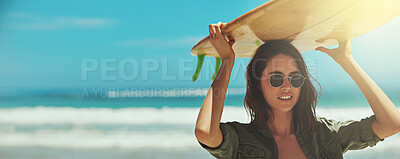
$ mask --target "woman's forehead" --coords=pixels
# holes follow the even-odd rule
[[[270,59],[271,60],[268,60],[264,73],[268,73],[276,71],[279,72],[288,73],[292,72],[299,71],[297,64],[295,59],[287,55],[282,54],[278,54]]]

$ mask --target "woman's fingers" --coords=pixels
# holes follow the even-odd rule
[[[232,47],[233,43],[235,42],[233,38],[234,37],[226,38],[225,39],[225,35],[222,32],[222,28],[224,24],[221,22],[216,23],[218,24],[211,24],[209,25],[210,37],[210,42],[211,44],[217,52],[220,58],[221,57],[222,58],[235,57],[234,53],[230,53],[233,52]]]
[[[229,41],[230,46],[232,46],[235,42],[235,40],[233,36],[229,34],[228,33],[227,37]]]
[[[328,40],[330,40],[326,38],[322,38],[314,41],[318,43],[323,43]]]
[[[210,24],[209,26],[209,30],[210,38],[214,38],[213,33],[214,35],[213,30],[213,24]]]
[[[222,22],[218,22],[216,26],[216,29],[217,33],[222,35],[222,32],[221,28],[223,27],[223,23]]]
[[[216,38],[216,30],[215,25],[213,25],[212,30],[213,38]]]
[[[211,29],[212,39],[216,39],[216,34],[215,27],[213,24]]]
[[[228,42],[230,46],[234,46],[232,45],[236,42],[233,40]]]
[[[221,30],[220,23],[217,24],[220,24],[215,26],[217,36],[221,36],[222,35],[223,37]]]
[[[213,39],[225,40],[229,42],[228,43],[232,46],[235,42],[234,38],[232,37],[234,36],[228,35],[227,34],[228,39],[229,40],[227,40],[222,32],[222,29],[221,29],[226,23],[219,22],[216,24],[210,24],[209,26],[210,38]]]
[[[211,38],[215,39],[219,39],[223,38],[223,36],[221,32],[220,28],[218,24],[212,24],[212,35],[213,37]]]
[[[352,45],[352,41],[350,40],[346,41],[339,41],[339,47],[347,48],[347,47]]]
[[[217,38],[217,36],[221,36],[218,34],[221,34],[222,35],[220,27],[222,24],[220,21],[219,23],[215,24],[210,24],[209,26],[210,38]]]
[[[209,34],[211,39],[212,37],[212,33],[211,28],[212,30],[211,26],[212,27],[210,23],[209,28]]]
[[[328,49],[324,47],[318,47],[314,50],[319,51],[329,54],[327,53],[329,53],[334,49]]]

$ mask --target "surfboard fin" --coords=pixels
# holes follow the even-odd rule
[[[221,60],[221,58],[217,57],[215,57],[216,61],[215,70],[213,76],[212,75],[212,80],[214,80],[220,68]]]
[[[261,46],[261,44],[260,40],[256,40],[255,43],[257,47]]]
[[[192,80],[193,82],[196,81],[199,76],[204,60],[205,56],[205,54],[201,54],[197,56],[197,60],[198,59],[196,68],[195,72],[192,77]]]

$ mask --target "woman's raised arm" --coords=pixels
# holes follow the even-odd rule
[[[220,145],[222,141],[223,137],[220,128],[220,122],[222,114],[226,93],[235,59],[235,55],[232,48],[234,41],[232,38],[229,38],[229,43],[225,38],[221,31],[221,28],[224,24],[220,22],[217,24],[209,24],[210,38],[211,43],[218,53],[221,59],[222,63],[220,68],[204,100],[199,112],[196,124],[195,130],[195,134],[198,141],[210,147],[216,147]]]
[[[327,53],[330,56],[348,73],[355,82],[362,92],[366,98],[368,102],[376,117],[376,120],[372,124],[372,129],[379,138],[383,139],[390,136],[394,135],[400,131],[400,112],[392,102],[387,96],[380,88],[363,70],[354,59],[352,55],[352,45],[351,41],[344,41],[339,43],[339,47],[335,49],[329,49],[322,47],[320,47],[315,50]]]

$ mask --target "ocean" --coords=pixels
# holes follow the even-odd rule
[[[194,135],[194,128],[198,112],[208,88],[199,88],[159,89],[155,88],[129,89],[85,88],[81,89],[33,89],[29,90],[19,89],[0,89],[0,159],[54,159],[73,158],[86,159],[97,158],[101,159],[105,158],[122,159],[128,158],[147,159],[179,159],[188,158],[195,159],[214,158],[199,146]],[[324,91],[318,103],[316,115],[343,121],[349,119],[358,120],[374,114],[359,90],[350,90],[344,91],[336,90]],[[360,150],[347,152],[344,156],[351,159],[362,158],[400,158],[400,134],[395,134],[374,146]],[[249,122],[243,103],[245,88],[229,88],[222,118],[222,122],[229,121]],[[399,105],[400,91],[390,91],[386,94],[394,101],[395,105]]]

